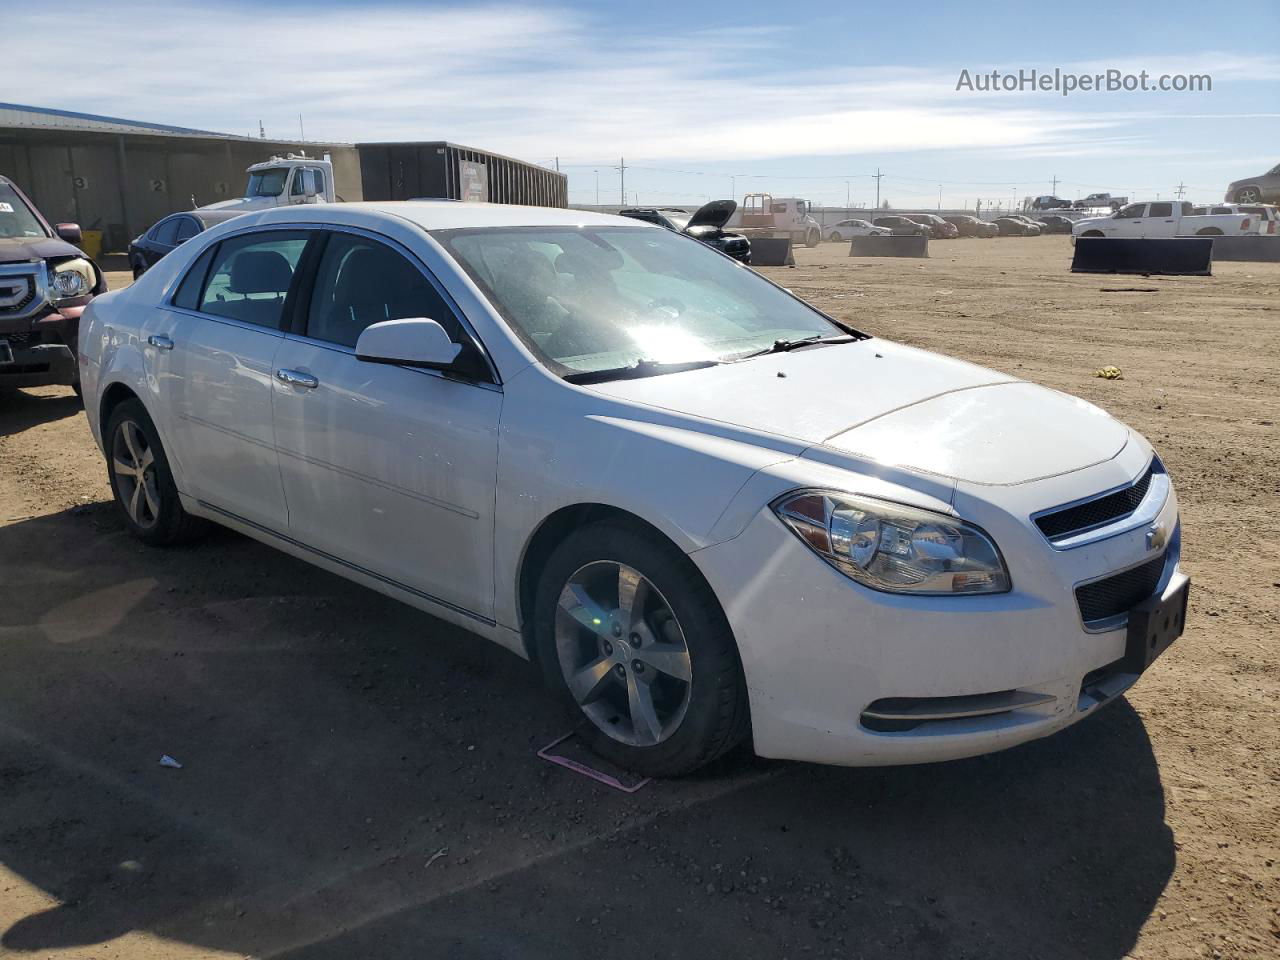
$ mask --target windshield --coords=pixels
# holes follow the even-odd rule
[[[256,196],[275,197],[282,195],[288,174],[288,168],[274,168],[251,173],[246,195],[250,197]]]
[[[9,184],[0,183],[0,238],[38,238],[49,236],[44,227],[23,200]]]
[[[541,227],[472,229],[438,232],[439,238],[529,346],[563,375],[617,369],[646,360],[666,365],[737,359],[772,346],[776,341],[841,335],[847,331],[777,286],[692,239],[665,231],[639,227]]]

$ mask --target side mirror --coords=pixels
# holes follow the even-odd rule
[[[55,231],[58,237],[66,242],[77,245],[82,242],[82,232],[80,226],[75,223],[59,223],[55,225]]]
[[[298,174],[302,179],[302,191],[305,202],[313,202],[316,198],[318,194],[315,171],[308,169],[302,169]]]
[[[355,348],[357,358],[362,361],[438,369],[446,369],[455,361],[462,349],[461,345],[450,340],[444,328],[436,321],[425,318],[406,318],[375,323],[364,329],[360,335]]]

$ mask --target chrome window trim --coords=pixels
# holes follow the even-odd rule
[[[281,329],[254,324],[228,317],[203,312],[170,304],[165,304],[160,308],[167,311],[242,329],[274,336],[278,338],[283,338],[286,332]]]
[[[209,314],[175,305],[173,300],[190,270],[194,268],[197,262],[209,248],[231,239],[257,232],[291,232],[316,229],[321,225],[309,222],[286,222],[282,223],[258,224],[219,236],[200,246],[191,257],[187,264],[172,278],[158,305],[163,309],[171,309],[201,317],[220,319],[217,315]],[[194,241],[207,235],[213,228],[202,231],[190,240],[181,245],[184,250],[193,246]],[[263,327],[250,326],[255,329],[270,329]]]
[[[1168,498],[1171,490],[1170,477],[1162,468],[1153,473],[1144,498],[1133,511],[1109,521],[1073,532],[1065,536],[1051,537],[1041,532],[1054,551],[1064,551],[1095,543],[1125,534],[1156,521]],[[1029,517],[1034,525],[1039,518],[1090,503],[1132,488],[1159,461],[1153,456],[1134,480],[1095,494],[1035,512]]]

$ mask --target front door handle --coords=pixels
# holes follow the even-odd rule
[[[160,350],[168,351],[174,349],[174,341],[169,337],[162,335],[150,335],[147,341],[150,345]]]
[[[290,386],[301,387],[309,389],[314,389],[318,387],[319,383],[318,379],[310,374],[288,369],[277,369],[275,373],[276,379],[283,384]]]

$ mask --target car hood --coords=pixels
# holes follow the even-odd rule
[[[59,238],[43,237],[22,237],[20,238],[0,238],[0,263],[10,263],[57,257],[74,256],[83,256],[82,252],[74,246]]]
[[[1128,442],[1127,428],[1088,402],[969,363],[873,338],[862,342],[810,348],[687,372],[596,384],[591,389],[620,399],[795,440],[812,447],[848,454],[883,464],[980,484],[1016,484],[1081,469],[1113,458]]]
[[[732,200],[717,200],[706,204],[694,213],[685,228],[687,230],[694,227],[711,227],[718,230],[724,227],[737,209],[737,203]]]

